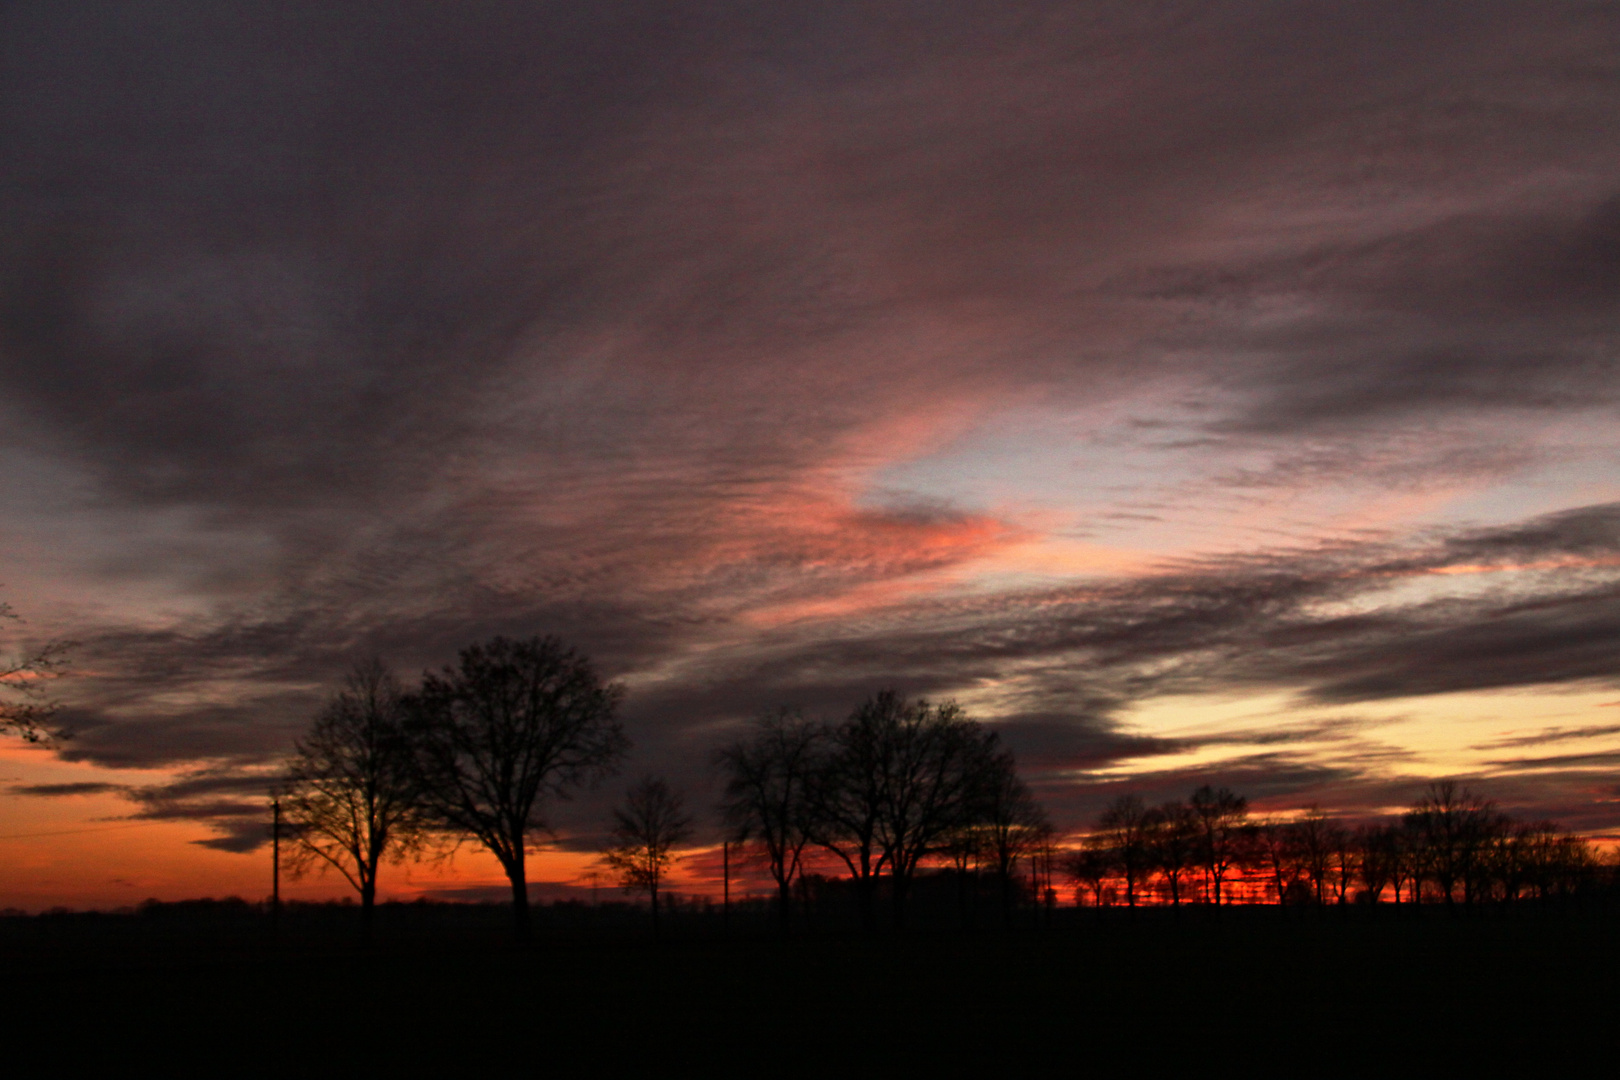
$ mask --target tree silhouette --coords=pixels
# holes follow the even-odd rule
[[[909,701],[887,689],[868,699],[829,736],[830,751],[811,785],[811,834],[814,842],[838,856],[851,871],[864,924],[871,928],[878,875],[886,868],[890,879],[895,924],[902,924],[907,893],[921,859],[940,851],[954,832],[973,819],[997,749],[996,737],[968,719],[954,703],[932,704],[923,700]]]
[[[663,778],[647,776],[628,791],[624,805],[614,810],[613,846],[604,854],[605,863],[619,875],[621,886],[647,892],[650,900],[654,937],[659,935],[659,898],[662,879],[675,860],[674,849],[691,835],[692,819],[684,812],[684,797],[671,789]]]
[[[1328,834],[1333,863],[1332,873],[1336,892],[1336,902],[1340,905],[1346,904],[1351,886],[1359,870],[1360,847],[1353,832],[1341,822],[1332,821]]]
[[[1111,802],[1099,819],[1095,835],[1101,848],[1109,853],[1114,868],[1124,879],[1127,907],[1136,908],[1137,886],[1149,866],[1148,813],[1139,797],[1133,794],[1123,794]]]
[[[1217,907],[1222,903],[1222,884],[1233,869],[1239,865],[1245,853],[1245,842],[1248,835],[1247,800],[1227,788],[1204,785],[1195,791],[1189,802],[1199,824],[1200,857],[1209,887],[1209,899]]]
[[[1455,906],[1459,885],[1463,890],[1464,903],[1472,902],[1478,886],[1480,857],[1488,831],[1496,817],[1493,803],[1478,798],[1451,779],[1432,783],[1419,803],[1403,816],[1403,825],[1411,835],[1419,855],[1420,875],[1432,880],[1443,901],[1449,906]]]
[[[792,884],[811,834],[809,786],[821,766],[826,734],[822,727],[785,708],[754,721],[750,735],[724,746],[715,757],[727,780],[720,812],[733,837],[740,842],[758,841],[766,853],[769,871],[778,889],[778,915],[781,932],[789,932]]]
[[[964,836],[981,837],[993,861],[1004,922],[1011,922],[1017,864],[1022,860],[1034,857],[1052,837],[1053,829],[1046,814],[1017,773],[1015,760],[1010,752],[1001,751],[991,755],[983,765],[984,773],[979,784],[978,801],[970,822],[962,829]]]
[[[1526,892],[1543,901],[1559,896],[1571,894],[1588,881],[1596,862],[1592,849],[1585,841],[1564,831],[1556,822],[1534,821],[1515,825],[1505,835],[1502,842],[1503,855],[1498,873],[1501,879],[1505,898],[1513,901]]]
[[[1148,865],[1162,876],[1169,890],[1173,906],[1180,906],[1182,899],[1182,880],[1187,870],[1195,864],[1199,831],[1198,818],[1185,803],[1172,800],[1150,810],[1145,824]]]
[[[1392,885],[1398,905],[1400,885],[1403,874],[1400,864],[1400,830],[1390,825],[1364,824],[1357,827],[1351,838],[1356,850],[1355,874],[1360,883],[1368,903],[1377,904],[1385,888]]]
[[[297,874],[314,865],[335,868],[360,895],[364,934],[370,936],[379,868],[385,858],[399,858],[421,845],[425,823],[406,726],[402,690],[393,675],[379,660],[357,665],[348,677],[345,689],[330,700],[296,746],[277,791],[289,835],[295,840],[288,865]]]
[[[1314,899],[1318,906],[1325,903],[1332,876],[1335,838],[1334,825],[1316,804],[1312,804],[1293,824],[1293,831],[1305,872],[1309,879]]]
[[[1256,850],[1269,874],[1279,905],[1296,902],[1308,893],[1306,862],[1302,852],[1298,822],[1272,819],[1258,824],[1255,831]]]
[[[526,858],[537,831],[545,830],[543,811],[549,798],[567,798],[571,790],[611,773],[630,745],[614,715],[622,688],[601,683],[589,661],[551,636],[518,641],[499,637],[460,651],[458,665],[427,676],[413,702],[413,746],[425,806],[440,829],[477,840],[497,858],[511,883],[517,937],[526,939],[529,927]]]
[[[1089,890],[1093,898],[1093,905],[1100,908],[1104,905],[1109,881],[1113,872],[1113,863],[1110,852],[1100,843],[1089,837],[1080,849],[1070,851],[1063,861],[1063,868],[1071,881],[1080,889]]]
[[[29,742],[42,742],[62,735],[52,729],[51,721],[58,708],[45,692],[48,683],[63,674],[71,642],[58,641],[25,649],[21,652],[0,657],[0,735],[15,735]],[[21,621],[8,604],[0,603],[0,623]]]

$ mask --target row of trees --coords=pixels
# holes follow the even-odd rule
[[[380,662],[359,667],[300,739],[275,794],[294,848],[289,864],[296,873],[316,866],[335,869],[357,890],[369,926],[381,866],[466,840],[492,852],[509,879],[519,935],[528,929],[526,856],[544,831],[547,804],[614,771],[630,745],[614,716],[622,692],[601,682],[585,659],[549,637],[520,642],[500,638],[462,651],[457,663],[407,691]],[[1051,835],[1050,827],[995,733],[966,717],[959,708],[880,692],[863,703],[841,724],[815,723],[787,709],[761,719],[715,757],[726,781],[722,813],[730,840],[758,846],[778,889],[780,919],[787,926],[793,890],[809,847],[829,853],[848,867],[862,920],[873,924],[881,885],[892,903],[893,921],[902,922],[908,892],[924,861],[941,857],[987,862],[1000,880],[1004,906],[1011,904],[1018,861]],[[661,882],[694,825],[681,795],[660,778],[649,777],[636,784],[614,816],[613,842],[604,860],[625,885],[649,893],[656,928]]]
[[[1048,878],[1055,853],[1080,894],[1095,904],[1200,901],[1218,906],[1235,898],[1341,904],[1353,899],[1462,903],[1568,893],[1587,876],[1595,858],[1589,846],[1549,822],[1516,822],[1450,781],[1438,783],[1397,822],[1349,826],[1313,809],[1293,818],[1254,819],[1244,798],[1225,788],[1204,785],[1187,798],[1149,808],[1135,794],[1116,798],[1078,847],[1063,847],[995,732],[969,719],[955,703],[931,703],[885,691],[869,697],[840,722],[813,721],[788,708],[758,719],[714,756],[725,783],[720,811],[728,839],[756,850],[776,887],[776,909],[784,931],[812,850],[843,864],[862,923],[873,926],[884,895],[899,926],[919,871],[929,864],[990,872],[1007,919],[1022,888],[1020,867]],[[615,716],[623,691],[600,680],[587,660],[552,638],[498,639],[463,650],[456,663],[407,690],[378,662],[358,668],[300,741],[276,792],[295,846],[293,868],[334,867],[357,890],[369,926],[380,866],[472,840],[493,853],[509,879],[518,934],[529,928],[526,858],[546,830],[545,808],[615,771],[630,746]],[[614,816],[613,841],[603,860],[624,885],[647,892],[657,924],[661,883],[694,826],[681,795],[657,777],[636,784]]]
[[[418,688],[407,691],[379,661],[358,668],[298,742],[275,794],[295,844],[292,866],[296,870],[316,864],[338,870],[359,893],[364,923],[370,926],[380,865],[412,856],[438,840],[474,840],[494,855],[510,881],[517,934],[526,937],[529,923],[526,857],[546,825],[544,811],[550,801],[612,773],[630,747],[615,714],[623,690],[600,680],[587,659],[550,637],[519,641],[501,638],[463,650],[456,665],[425,676]]]
[[[1450,905],[1567,895],[1589,879],[1597,858],[1589,844],[1549,821],[1520,822],[1452,781],[1439,781],[1397,821],[1348,825],[1313,807],[1297,817],[1256,820],[1250,817],[1247,800],[1225,788],[1201,787],[1189,799],[1147,808],[1136,795],[1122,795],[1105,810],[1094,830],[1066,860],[1070,880],[1098,906],[1115,898],[1132,907],[1146,897],[1175,905],[1194,898],[1219,906],[1235,882],[1277,903],[1343,904],[1356,899],[1376,904],[1387,895],[1397,904],[1433,901]]]
[[[806,849],[817,848],[836,858],[849,872],[863,923],[873,925],[880,882],[886,885],[896,926],[903,921],[907,897],[920,866],[933,857],[986,858],[1000,882],[1004,906],[1011,902],[1017,863],[1048,838],[1052,829],[995,732],[967,718],[956,704],[909,700],[887,690],[867,699],[842,723],[815,722],[787,709],[755,722],[750,733],[719,750],[717,761],[727,778],[722,812],[733,840],[758,843],[778,892],[777,907],[783,929],[787,928],[795,877],[803,872]]]

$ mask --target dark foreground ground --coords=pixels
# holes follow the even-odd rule
[[[277,943],[262,916],[232,920],[124,917],[12,919],[0,931],[9,1045],[47,1047],[60,1067],[95,1058],[227,1075],[620,1075],[632,1073],[748,1072],[763,1075],[1021,1075],[1047,1065],[1066,1075],[1452,1075],[1462,1068],[1494,1075],[1526,1067],[1608,1076],[1616,1062],[1620,921],[1613,912],[1493,913],[1452,919],[1436,908],[1416,918],[1387,911],[1283,911],[1273,908],[1204,913],[1075,912],[1047,929],[775,938],[756,927],[724,936],[711,924],[654,943],[633,928],[549,930],[531,945],[515,948],[491,919],[433,928],[380,926],[376,945],[360,949],[334,916],[319,924],[284,923]]]

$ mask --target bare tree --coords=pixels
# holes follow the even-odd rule
[[[806,823],[812,842],[837,856],[850,871],[862,922],[869,930],[873,924],[876,884],[889,856],[880,844],[879,823],[885,809],[889,785],[888,748],[877,723],[861,715],[871,703],[829,734],[829,752],[823,756],[807,787],[809,811]]]
[[[691,836],[692,820],[684,811],[684,796],[672,790],[663,778],[648,776],[629,789],[623,806],[614,810],[613,846],[603,855],[607,865],[618,874],[621,886],[646,892],[650,900],[654,937],[659,933],[660,888],[664,876],[676,860],[674,849]]]
[[[1108,884],[1113,872],[1113,864],[1110,851],[1094,838],[1089,837],[1080,849],[1070,852],[1064,861],[1063,867],[1068,877],[1077,887],[1077,904],[1081,890],[1089,890],[1093,898],[1093,906],[1101,908],[1106,903]]]
[[[1517,825],[1511,833],[1512,869],[1504,869],[1503,876],[1513,883],[1508,898],[1512,899],[1527,891],[1542,901],[1573,892],[1589,879],[1597,861],[1592,848],[1583,840],[1565,831],[1554,821],[1536,821]]]
[[[838,856],[851,871],[864,924],[871,927],[877,877],[886,869],[891,883],[895,923],[902,922],[907,891],[921,859],[939,851],[954,831],[972,818],[996,748],[996,737],[968,719],[954,703],[932,704],[922,700],[910,701],[886,690],[867,700],[829,736],[830,752],[811,786],[811,834],[814,842]]]
[[[289,865],[296,874],[315,866],[336,869],[360,895],[363,931],[370,937],[379,866],[386,858],[398,860],[421,846],[425,824],[406,727],[402,690],[391,672],[379,660],[357,665],[348,678],[345,689],[330,700],[296,747],[277,792],[289,832],[295,841]]]
[[[1047,815],[1017,773],[1015,760],[1010,752],[993,753],[986,761],[978,795],[978,804],[964,833],[982,838],[994,864],[1004,921],[1011,923],[1015,876],[1019,861],[1035,856],[1052,837],[1053,830]]]
[[[1439,894],[1448,906],[1456,904],[1458,888],[1462,886],[1464,903],[1472,901],[1477,877],[1477,867],[1487,829],[1495,817],[1494,804],[1478,798],[1450,779],[1430,784],[1424,798],[1403,816],[1403,825],[1412,839],[1424,875],[1433,881]],[[1420,896],[1421,881],[1417,881],[1413,893]]]
[[[413,746],[425,807],[440,829],[477,840],[497,858],[511,883],[517,936],[526,939],[529,928],[526,855],[546,827],[543,812],[549,798],[567,798],[572,788],[596,781],[612,772],[630,745],[615,717],[622,688],[601,683],[589,661],[551,636],[518,641],[499,637],[461,651],[458,665],[427,676],[413,702]]]
[[[62,734],[52,729],[51,721],[58,707],[47,695],[47,685],[63,673],[71,642],[57,641],[29,648],[10,655],[0,655],[0,735],[15,735],[29,742],[43,742]],[[9,605],[0,602],[0,623],[21,621]]]
[[[1280,905],[1298,902],[1304,895],[1308,895],[1306,860],[1303,854],[1298,823],[1294,821],[1271,819],[1257,824],[1255,833],[1256,847],[1271,878],[1271,884]]]
[[[1201,862],[1205,871],[1211,902],[1218,907],[1221,903],[1223,882],[1243,859],[1248,834],[1247,801],[1227,788],[1205,785],[1196,790],[1190,800],[1190,806],[1198,820],[1200,831],[1199,841]]]
[[[1151,810],[1145,823],[1148,843],[1147,857],[1149,866],[1163,877],[1174,906],[1180,906],[1182,899],[1182,878],[1195,863],[1199,830],[1199,820],[1187,805],[1179,801],[1169,801]]]
[[[1397,907],[1402,903],[1402,884],[1406,884],[1406,899],[1413,904],[1421,900],[1421,859],[1415,848],[1411,831],[1399,820],[1387,826],[1383,856],[1388,862],[1388,868],[1394,901]]]
[[[1360,848],[1352,831],[1341,822],[1335,821],[1330,824],[1329,838],[1333,861],[1333,873],[1336,892],[1336,903],[1342,906],[1347,903],[1350,888],[1359,870]]]
[[[715,759],[727,777],[721,814],[733,837],[742,842],[757,840],[765,852],[770,874],[777,887],[779,926],[784,934],[790,929],[790,903],[793,879],[800,870],[803,851],[810,839],[810,807],[808,786],[822,764],[821,753],[827,740],[824,728],[785,708],[754,721],[750,735],[719,750]]]
[[[1150,823],[1148,813],[1139,797],[1133,794],[1125,794],[1116,798],[1101,814],[1095,835],[1111,854],[1113,864],[1124,880],[1127,906],[1135,908],[1137,887],[1149,866],[1148,828]]]
[[[1360,882],[1368,903],[1377,904],[1386,886],[1393,885],[1397,905],[1402,875],[1398,846],[1400,836],[1398,828],[1387,825],[1365,824],[1357,827],[1351,841],[1356,847],[1355,875]]]
[[[1334,845],[1333,824],[1317,805],[1313,804],[1292,824],[1304,869],[1310,880],[1315,902],[1319,905],[1326,903],[1326,893],[1331,884]]]

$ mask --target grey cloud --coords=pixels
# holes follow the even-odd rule
[[[1560,555],[1596,557],[1613,556],[1620,552],[1620,503],[1608,503],[1577,508],[1543,516],[1521,523],[1466,533],[1446,539],[1448,562],[1454,564],[1476,561],[1530,560]]]
[[[248,853],[270,841],[268,790],[273,778],[260,773],[244,774],[226,765],[190,771],[165,784],[127,787],[123,793],[140,807],[132,816],[137,819],[159,821],[193,821],[207,824],[215,834],[193,842],[201,846],[233,853]]]
[[[1478,745],[1474,749],[1500,749],[1516,747],[1528,747],[1544,745],[1548,743],[1599,737],[1620,734],[1620,725],[1591,725],[1574,728],[1550,728],[1534,733],[1497,739]]]
[[[687,5],[315,4],[10,5],[0,19],[0,369],[7,443],[73,463],[88,477],[87,529],[106,532],[103,577],[172,574],[199,612],[158,628],[103,617],[77,634],[96,677],[72,692],[64,757],[131,768],[213,760],[254,768],[282,753],[352,658],[380,653],[408,675],[491,633],[557,632],[583,646],[610,676],[677,670],[629,702],[642,759],[699,778],[708,735],[781,701],[834,717],[881,686],[946,697],[1026,669],[997,723],[1036,768],[1088,768],[1165,749],[1115,730],[1122,708],[1159,693],[1263,687],[1341,703],[1494,686],[1612,682],[1620,600],[1601,571],[1573,572],[1558,589],[1324,617],[1318,606],[1367,596],[1384,580],[1467,563],[1616,555],[1620,509],[1611,504],[1405,546],[1381,542],[1188,561],[1138,581],[949,602],[743,634],[750,610],[964,563],[980,548],[912,543],[935,528],[995,538],[1013,527],[952,507],[827,512],[825,539],[809,538],[796,526],[867,429],[954,401],[1094,400],[1163,383],[1204,403],[1188,444],[1248,439],[1279,447],[1295,479],[1368,470],[1398,428],[1491,411],[1613,406],[1617,236],[1615,11],[1592,4],[1007,4],[805,6],[740,2]],[[1423,477],[1514,468],[1505,452],[1469,439],[1395,454]],[[121,512],[188,514],[171,548],[123,538]],[[1244,226],[1257,204],[1283,208],[1292,227]],[[1343,442],[1316,452],[1298,440],[1329,431]],[[585,799],[557,817],[584,822]]]
[[[1134,773],[1127,779],[1060,784],[1050,783],[1033,785],[1061,828],[1083,828],[1091,826],[1109,802],[1123,793],[1135,794],[1150,805],[1187,798],[1201,785],[1224,786],[1246,796],[1259,810],[1270,800],[1296,806],[1303,794],[1359,781],[1364,773],[1350,766],[1329,764],[1281,753],[1255,754],[1211,765]]]
[[[217,835],[192,841],[198,846],[235,854],[248,854],[268,844],[267,828],[263,823],[243,819],[237,820],[213,821]]]
[[[1362,614],[1316,614],[1320,605],[1374,594],[1389,583],[1482,560],[1588,557],[1620,550],[1620,525],[1612,505],[1606,504],[1498,529],[1480,529],[1405,548],[1381,542],[1188,561],[1157,575],[1121,583],[989,599],[917,604],[891,625],[878,618],[869,630],[827,639],[766,638],[750,658],[722,670],[726,685],[760,697],[794,700],[802,687],[849,701],[878,685],[894,682],[918,693],[947,694],[1003,674],[1010,664],[1048,663],[1036,693],[1065,701],[1071,721],[1104,722],[1121,704],[1156,694],[1259,686],[1290,687],[1322,701],[1370,700],[1500,686],[1520,686],[1614,679],[1613,644],[1620,636],[1620,604],[1611,569],[1563,576],[1544,593],[1504,595],[1493,589],[1475,597],[1379,605]]]
[[[269,830],[265,798],[255,800],[239,797],[248,793],[262,796],[268,789],[269,778],[261,774],[244,775],[225,766],[185,773],[175,781],[157,785],[134,785],[99,782],[17,785],[7,789],[7,794],[34,797],[57,798],[114,793],[133,801],[138,809],[129,817],[139,821],[193,821],[205,823],[216,833],[194,843],[219,850],[237,853],[251,852],[269,841]]]
[[[15,785],[7,789],[7,794],[35,797],[57,798],[100,794],[123,791],[123,787],[117,784],[102,782],[74,782],[68,783],[24,785]]]
[[[196,820],[215,821],[221,819],[251,817],[259,820],[261,829],[266,811],[265,803],[227,800],[216,800],[200,802],[171,803],[153,799],[135,817],[153,820]]]
[[[1614,659],[1614,642],[1620,639],[1620,588],[1606,585],[1571,597],[1540,598],[1507,604],[1437,604],[1370,634],[1353,635],[1297,665],[1297,672],[1319,679],[1310,695],[1322,701],[1356,701],[1501,687],[1564,684],[1590,680],[1612,683],[1620,674]]]
[[[487,451],[491,398],[524,381],[568,386],[605,333],[619,339],[581,425],[566,404],[522,426],[558,451],[599,450],[615,412],[655,438],[672,428],[636,385],[707,415],[702,388],[726,385],[734,452],[749,461],[781,452],[784,426],[835,431],[890,405],[919,379],[984,381],[975,361],[936,354],[915,369],[804,362],[805,341],[874,342],[894,316],[969,297],[990,307],[997,329],[1032,326],[996,378],[1072,379],[1076,337],[1099,323],[1061,313],[1097,269],[1132,259],[1129,236],[1148,248],[1271,170],[1332,189],[1330,151],[1315,144],[1364,111],[1398,120],[1389,102],[1436,97],[1458,165],[1500,158],[1504,125],[1550,159],[1584,163],[1603,130],[1600,83],[1576,80],[1515,107],[1498,82],[1506,57],[1554,64],[1611,28],[1587,6],[1531,20],[1510,5],[1365,6],[1282,19],[1270,5],[1202,5],[1192,10],[959,3],[923,15],[904,4],[783,11],[778,5],[702,4],[674,19],[653,4],[594,11],[469,5],[452,17],[433,7],[175,5],[138,15],[108,7],[71,19],[26,6],[9,12],[13,243],[5,251],[4,362],[12,389],[106,475],[118,497],[245,508],[362,510],[417,493],[453,460]],[[1507,249],[1495,263],[1544,278],[1560,298],[1606,288],[1613,216],[1599,209],[1582,225],[1521,229],[1541,257]],[[1318,354],[1310,378],[1346,384],[1329,395],[1340,413],[1374,386],[1421,384],[1468,401],[1495,361],[1458,356],[1458,373],[1408,348],[1396,371]],[[1436,282],[1430,251],[1463,269],[1477,264],[1447,236],[1372,247],[1359,261]],[[1442,104],[1448,77],[1457,96],[1497,107],[1488,122]],[[1549,107],[1571,118],[1562,134],[1542,123]],[[1438,183],[1414,165],[1393,183]],[[1497,291],[1535,300],[1535,289],[1506,283]],[[1392,135],[1389,160],[1418,152]],[[787,380],[811,395],[760,392]],[[865,402],[836,393],[856,377]]]
[[[1022,772],[1033,776],[1094,768],[1129,758],[1144,758],[1173,752],[1179,747],[1175,741],[1124,733],[1114,730],[1104,721],[1087,723],[1082,715],[1070,714],[1045,717],[1026,715],[994,724],[994,729],[1016,756]]]
[[[1594,557],[1620,546],[1612,504],[1491,530],[1473,530],[1408,549],[1380,543],[1186,562],[1147,579],[1021,596],[917,603],[900,618],[879,614],[830,638],[823,623],[763,632],[715,649],[707,662],[631,695],[627,715],[642,763],[702,779],[709,751],[733,722],[785,702],[834,720],[883,686],[935,697],[959,696],[981,681],[1002,678],[1009,665],[1037,672],[1003,689],[1008,710],[996,720],[1013,748],[1036,770],[1085,768],[1180,748],[1118,733],[1114,719],[1124,705],[1160,694],[1250,688],[1289,689],[1321,702],[1351,702],[1491,687],[1613,680],[1612,644],[1620,635],[1620,597],[1602,574],[1583,586],[1562,580],[1551,594],[1412,603],[1351,616],[1314,614],[1316,604],[1354,599],[1392,580],[1482,560]],[[391,624],[384,609],[337,634],[322,613],[294,621],[298,634],[262,636],[239,629],[151,643],[152,657],[171,659],[118,675],[117,655],[143,657],[145,646],[110,651],[98,659],[113,668],[98,711],[70,712],[81,731],[63,752],[77,759],[124,765],[175,763],[207,756],[253,763],[284,753],[326,691],[339,678],[357,640],[386,656],[439,640],[446,663],[456,646],[494,632],[522,633],[573,625],[608,677],[680,656],[679,642],[733,633],[723,612],[707,627],[604,612],[595,625],[573,612],[514,597],[509,615],[497,603],[472,617]],[[310,689],[266,694],[229,708],[152,711],[142,699],[232,676],[248,687],[297,675]],[[1356,720],[1305,732],[1288,728],[1211,736],[1216,743],[1349,737]],[[582,820],[605,796],[558,808],[559,823]],[[398,664],[408,678],[417,665]]]
[[[1557,755],[1532,758],[1513,758],[1497,760],[1487,763],[1494,767],[1515,772],[1530,772],[1546,770],[1565,770],[1575,768],[1611,768],[1620,762],[1620,751]]]

